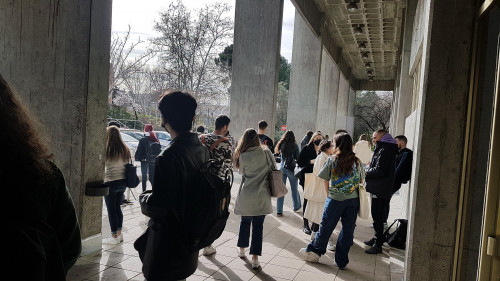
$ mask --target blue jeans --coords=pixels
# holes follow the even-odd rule
[[[141,161],[141,165],[142,183],[142,188],[143,192],[146,191],[146,188],[148,176],[148,171],[149,173],[149,180],[152,186],[154,178],[154,176],[155,162],[153,162]]]
[[[237,246],[241,248],[246,248],[249,246],[250,232],[250,226],[252,226],[252,238],[250,250],[250,255],[262,255],[263,227],[263,223],[265,218],[265,214],[260,216],[242,216],[240,224],[238,241]]]
[[[343,201],[337,201],[327,197],[323,214],[319,230],[316,235],[313,241],[307,246],[306,251],[312,251],[319,255],[325,254],[328,241],[340,218],[341,220],[342,228],[337,241],[335,255],[335,261],[340,268],[344,267],[349,263],[348,254],[353,241],[353,237],[357,215],[359,208],[359,198],[348,199]]]
[[[281,170],[283,173],[283,181],[286,186],[286,181],[287,177],[290,183],[293,206],[294,211],[295,211],[301,208],[300,193],[299,195],[298,188],[298,178],[294,176],[294,172],[287,169],[283,167],[284,164],[282,160],[281,166]],[[277,200],[277,213],[283,213],[284,197],[283,195],[283,197],[279,197]]]
[[[121,180],[116,181],[112,181],[107,183],[109,187],[109,194],[106,196],[104,198],[107,209],[108,217],[111,229],[112,234],[116,234],[120,230],[122,229],[123,219],[123,214],[120,206],[126,189],[125,183]]]

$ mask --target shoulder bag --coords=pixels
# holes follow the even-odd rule
[[[125,176],[126,186],[130,188],[134,188],[137,187],[140,182],[139,178],[137,175],[137,166],[134,165],[131,159],[130,158],[130,163],[125,164]]]
[[[281,170],[277,170],[275,165],[274,160],[270,159],[270,157],[266,151],[263,152],[266,154],[266,157],[270,165],[270,170],[268,174],[268,178],[269,186],[271,197],[282,197],[286,195],[288,191],[285,184],[283,183],[282,172]]]

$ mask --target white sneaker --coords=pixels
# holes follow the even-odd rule
[[[245,250],[245,249],[242,250],[238,247],[237,249],[238,257],[242,258],[246,257]]]
[[[110,236],[112,237],[110,237],[103,239],[102,243],[105,244],[115,245],[120,244],[120,239],[119,237],[115,237],[117,238]]]
[[[258,260],[256,260],[252,259],[251,261],[251,265],[252,269],[258,269],[260,266],[260,264]]]
[[[314,230],[311,234],[311,238],[310,236],[311,241],[313,241],[317,232],[314,232]]]
[[[309,252],[306,251],[306,248],[301,248],[299,251],[299,252],[302,256],[305,261],[307,261],[317,263],[319,260],[320,256],[317,254],[311,251]]]
[[[327,250],[331,251],[335,251],[336,249],[336,245],[335,245],[331,242],[329,241],[327,246]]]
[[[216,249],[211,245],[208,246],[203,249],[203,254],[204,256],[208,256],[212,255],[216,253]]]
[[[121,234],[117,237],[121,243],[122,242],[124,241],[123,237],[123,233],[119,233]]]

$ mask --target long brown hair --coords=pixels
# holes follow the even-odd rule
[[[123,141],[118,127],[114,126],[109,126],[107,129],[106,153],[106,160],[109,161],[124,160],[122,161],[127,162],[131,160],[131,156],[130,151]]]
[[[287,149],[291,147],[292,152],[296,141],[295,138],[293,131],[289,130],[291,131],[286,131],[279,141],[278,142],[275,148],[275,153],[280,153],[280,150],[282,145],[286,145]]]
[[[19,97],[0,74],[0,118],[2,125],[0,132],[0,145],[3,149],[2,161],[0,161],[0,178],[8,178],[4,175],[10,175],[16,169],[22,168],[23,177],[16,180],[21,180],[33,183],[39,183],[44,180],[45,176],[52,173],[52,167],[49,161],[53,160],[53,154],[49,152],[46,139],[38,131],[41,127],[40,123],[31,115],[29,111],[23,104]]]
[[[337,164],[336,171],[340,174],[347,174],[352,172],[354,163],[357,163],[358,159],[353,151],[352,144],[352,139],[348,133],[340,132],[342,133],[335,134],[333,138],[335,145],[338,150],[336,150]]]
[[[324,139],[323,135],[320,131],[316,131],[311,137],[307,145],[311,144],[318,135],[322,137],[322,139]]]
[[[234,153],[234,157],[235,167],[239,169],[239,160],[241,153],[246,152],[249,148],[253,147],[260,146],[260,140],[257,133],[254,129],[247,129],[243,135],[238,142],[237,148],[236,149]]]

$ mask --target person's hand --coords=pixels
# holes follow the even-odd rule
[[[315,159],[311,159],[313,160],[310,160],[310,164],[314,164],[315,163]]]

